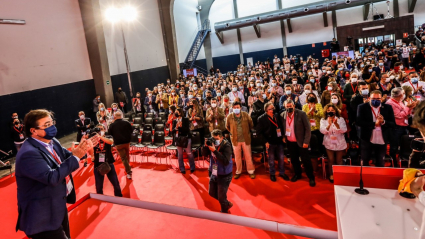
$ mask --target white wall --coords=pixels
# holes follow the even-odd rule
[[[252,26],[243,28],[240,29],[241,34],[243,53],[280,48],[283,48],[280,27],[280,22],[274,22],[272,23],[264,24],[260,25],[261,38],[258,38]],[[238,10],[238,16],[243,17],[257,14],[263,12],[267,12],[277,10],[276,0],[237,0]]]
[[[216,35],[213,27],[216,22],[232,19],[234,18],[233,5],[233,0],[215,0],[210,9],[209,17],[212,28],[211,39],[212,57],[216,57],[237,54],[239,54],[239,49],[236,30],[231,30],[223,32],[224,38],[224,44],[221,44]]]
[[[26,20],[26,25],[0,25],[0,95],[4,95],[65,84],[80,81],[87,80],[92,78],[84,32],[78,1],[39,0],[35,1],[19,0],[1,0],[0,14],[1,18]]]
[[[281,0],[283,9],[287,8],[294,7],[307,4],[313,3],[324,2],[321,0]]]
[[[176,33],[178,53],[180,63],[184,62],[185,59],[195,38],[198,31],[198,26],[196,14],[197,12],[198,0],[175,0],[174,5],[174,20]],[[197,58],[198,59],[205,59],[205,52],[203,47],[202,47]]]
[[[158,5],[156,0],[135,0],[131,1],[132,5],[137,6],[138,14],[137,21],[123,24],[127,48],[131,71],[139,71],[168,65],[166,59],[160,19]],[[103,24],[104,32],[110,71],[111,75],[121,74],[126,73],[126,68],[123,47],[123,42],[120,25],[116,23],[113,24],[105,20]],[[122,2],[118,0],[100,0],[100,3],[102,12],[114,4],[118,4]]]

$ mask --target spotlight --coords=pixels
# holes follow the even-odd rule
[[[351,2],[351,0],[346,0],[345,2],[346,4],[350,4]]]
[[[129,21],[134,21],[137,17],[137,12],[135,8],[131,6],[126,6],[121,9],[121,17],[126,21],[131,22]]]
[[[309,8],[304,8],[304,12],[308,12],[309,10]]]
[[[130,6],[126,6],[122,8],[111,7],[109,8],[105,11],[105,16],[107,20],[113,23],[118,22],[122,20],[129,21],[127,22],[134,21],[137,17],[137,11],[134,7]]]
[[[121,18],[121,12],[119,8],[113,7],[109,7],[105,12],[105,16],[107,20],[114,23],[114,22],[118,22]]]

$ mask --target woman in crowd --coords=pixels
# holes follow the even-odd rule
[[[203,141],[204,135],[204,127],[203,129],[204,123],[204,116],[203,111],[199,104],[197,100],[192,99],[189,103],[189,108],[188,112],[189,124],[190,130],[199,132],[201,137],[201,141]]]
[[[315,94],[311,92],[307,95],[307,102],[305,105],[304,104],[302,109],[306,114],[310,123],[311,129],[311,134],[316,135],[317,138],[320,145],[321,145],[323,140],[323,136],[320,132],[320,122],[323,116],[323,110],[322,105],[318,102],[318,98],[316,94]]]
[[[309,95],[311,93],[315,94],[319,104],[320,102],[319,95],[317,91],[318,90],[313,90],[312,83],[309,82],[305,84],[303,93],[299,96],[299,100],[301,105],[303,106],[308,102],[307,99],[307,95]]]
[[[105,129],[105,131],[108,131],[109,126],[111,119],[110,114],[105,107],[106,106],[102,103],[101,102],[98,106],[99,111],[96,114],[96,116],[98,123],[103,125]]]
[[[344,156],[347,145],[345,139],[344,134],[347,130],[346,126],[345,121],[340,115],[339,110],[336,106],[332,104],[327,104],[324,109],[325,114],[320,122],[320,131],[324,136],[323,141],[323,145],[325,146],[329,161],[328,165],[330,174],[329,181],[333,184],[333,174],[332,165],[342,165],[342,157]]]
[[[182,174],[186,173],[185,167],[183,159],[183,150],[185,151],[188,157],[190,168],[192,174],[195,170],[195,166],[193,152],[192,154],[191,139],[190,123],[190,119],[183,117],[183,113],[182,109],[177,109],[174,113],[176,118],[172,124],[172,132],[174,136],[174,142],[176,143],[178,154],[179,169]]]
[[[327,83],[327,88],[326,90],[322,92],[321,100],[320,101],[322,105],[326,105],[330,103],[331,99],[331,95],[334,94],[340,94],[340,91],[338,86],[336,82],[333,78],[330,78],[328,84]]]

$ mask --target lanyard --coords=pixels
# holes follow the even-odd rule
[[[49,151],[51,150],[46,150],[49,152],[59,165],[62,163],[54,149],[52,149],[53,151],[53,153]]]
[[[380,84],[382,89],[386,91],[387,90],[385,84],[384,86],[381,82]]]
[[[312,110],[310,114],[313,115],[314,115],[315,112],[313,111]],[[309,111],[310,111],[312,107],[311,108],[309,104],[308,103]]]
[[[236,92],[236,95],[233,91],[233,94],[235,98],[239,96],[238,95]]]
[[[99,141],[99,148],[102,152],[103,151],[105,144],[104,142],[100,143]]]
[[[410,84],[414,90],[418,90],[417,89],[418,87],[418,83],[416,83],[417,85],[416,89],[415,88],[411,82],[409,81]]]
[[[14,125],[14,128],[17,132],[21,134],[23,130],[23,126],[21,129],[22,130],[18,130]]]
[[[351,87],[353,90],[354,94],[355,94],[358,86],[357,84],[355,90],[352,83],[351,82]]]
[[[376,119],[378,117],[376,116],[380,114],[380,107],[378,110],[378,114],[375,113],[376,112],[372,109],[374,108],[371,108],[372,112]]]
[[[277,122],[274,121],[274,117],[275,119],[274,115],[272,120],[272,117],[271,119],[269,115],[268,117],[269,121],[274,124],[277,128],[279,128]]]
[[[287,117],[287,121],[289,121],[288,124],[290,127],[292,123],[294,118],[294,112],[292,116],[293,117],[289,117],[289,114]],[[289,119],[291,120],[288,120]]]

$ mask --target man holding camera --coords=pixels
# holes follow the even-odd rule
[[[223,138],[222,130],[216,129],[211,132],[212,138],[206,140],[205,146],[203,147],[202,152],[204,156],[209,157],[210,161],[209,172],[210,179],[209,184],[209,195],[218,200],[221,206],[221,213],[228,213],[228,211],[234,204],[227,200],[227,193],[232,177],[233,164],[232,159],[232,147],[229,141]]]
[[[103,194],[104,177],[105,173],[114,188],[114,195],[122,198],[122,193],[116,171],[113,163],[115,162],[114,158],[112,154],[112,148],[111,146],[114,142],[111,136],[105,134],[105,129],[103,125],[99,123],[94,130],[98,135],[100,140],[98,145],[88,151],[92,158],[94,158],[94,171],[96,191],[97,194]]]

